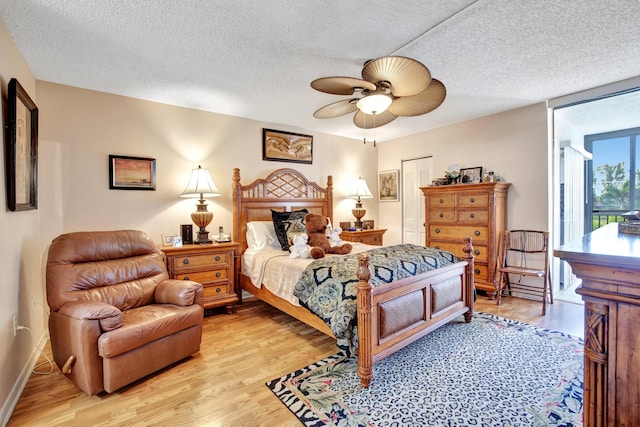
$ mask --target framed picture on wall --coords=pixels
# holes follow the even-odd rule
[[[109,155],[109,189],[134,190],[156,190],[156,160],[152,158],[133,157],[129,156]]]
[[[288,132],[269,129],[263,129],[263,160],[272,161],[279,161],[312,164],[313,154],[313,136]]]
[[[5,152],[7,199],[8,210],[19,211],[37,209],[38,192],[37,178],[38,156],[38,109],[35,104],[24,89],[16,79],[12,78],[8,84],[8,139]]]
[[[390,170],[388,171],[382,171],[378,173],[378,183],[379,201],[399,201],[399,170]]]

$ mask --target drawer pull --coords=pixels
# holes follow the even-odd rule
[[[474,269],[474,273],[476,274],[480,274],[480,269]]]
[[[472,213],[470,214],[470,218],[473,218],[471,219],[475,218],[475,214],[473,213]]]
[[[474,203],[475,202],[475,198],[471,197],[470,200],[471,203]]]
[[[189,259],[185,259],[187,258],[183,259],[183,264],[187,265],[188,263],[189,265]]]
[[[219,288],[216,288],[216,293],[220,293],[222,291],[221,288],[217,287]]]
[[[184,276],[183,280],[188,281],[189,279],[190,281],[189,276]]]
[[[435,231],[436,234],[439,234],[440,233],[440,229],[438,228],[436,228]]]
[[[221,273],[220,272],[216,272],[216,277],[220,277],[221,275]]]
[[[220,259],[221,259],[219,255],[215,257],[215,261],[220,261]]]
[[[480,231],[477,230],[474,232],[475,236],[480,236],[481,232],[480,234]]]
[[[364,243],[364,242],[363,238],[360,238],[359,241],[360,243]]]
[[[440,202],[441,204],[445,202],[444,201],[442,198],[439,200],[439,204]]]
[[[444,216],[443,212],[442,214],[441,212],[439,215],[440,218],[443,218]]]
[[[436,249],[440,249],[440,248],[437,244],[434,248]]]
[[[376,238],[375,236],[373,239],[374,242],[377,242],[378,240],[377,236]]]
[[[481,254],[480,253],[480,251],[476,249],[475,251],[474,249],[474,254],[477,255]]]

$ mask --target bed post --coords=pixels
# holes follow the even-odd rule
[[[240,213],[241,191],[242,191],[240,181],[240,172],[239,168],[234,168],[232,178],[232,211],[233,225],[232,236],[235,241],[240,241],[241,235],[241,211]],[[239,249],[241,254],[246,248],[246,246]]]
[[[356,286],[357,292],[357,306],[358,354],[358,373],[362,387],[368,388],[373,378],[373,364],[372,321],[371,316],[373,309],[372,285],[369,282],[370,277],[369,266],[369,256],[365,253],[358,254],[358,268],[357,275],[358,281]]]
[[[472,237],[465,237],[464,240],[462,260],[467,261],[467,265],[465,268],[465,285],[466,304],[469,309],[464,314],[465,322],[469,323],[472,319],[474,303],[474,259],[472,241]]]

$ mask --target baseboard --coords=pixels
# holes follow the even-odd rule
[[[36,344],[37,348],[34,348],[27,362],[23,367],[20,374],[0,410],[0,425],[5,426],[7,425],[15,407],[34,369],[41,354],[39,349],[43,349],[46,343],[49,338],[48,331],[45,330]]]

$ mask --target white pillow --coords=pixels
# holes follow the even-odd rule
[[[246,234],[248,247],[252,249],[259,250],[268,247],[272,247],[280,250],[280,244],[277,239],[274,226],[272,221],[252,221],[247,223],[247,230]]]

